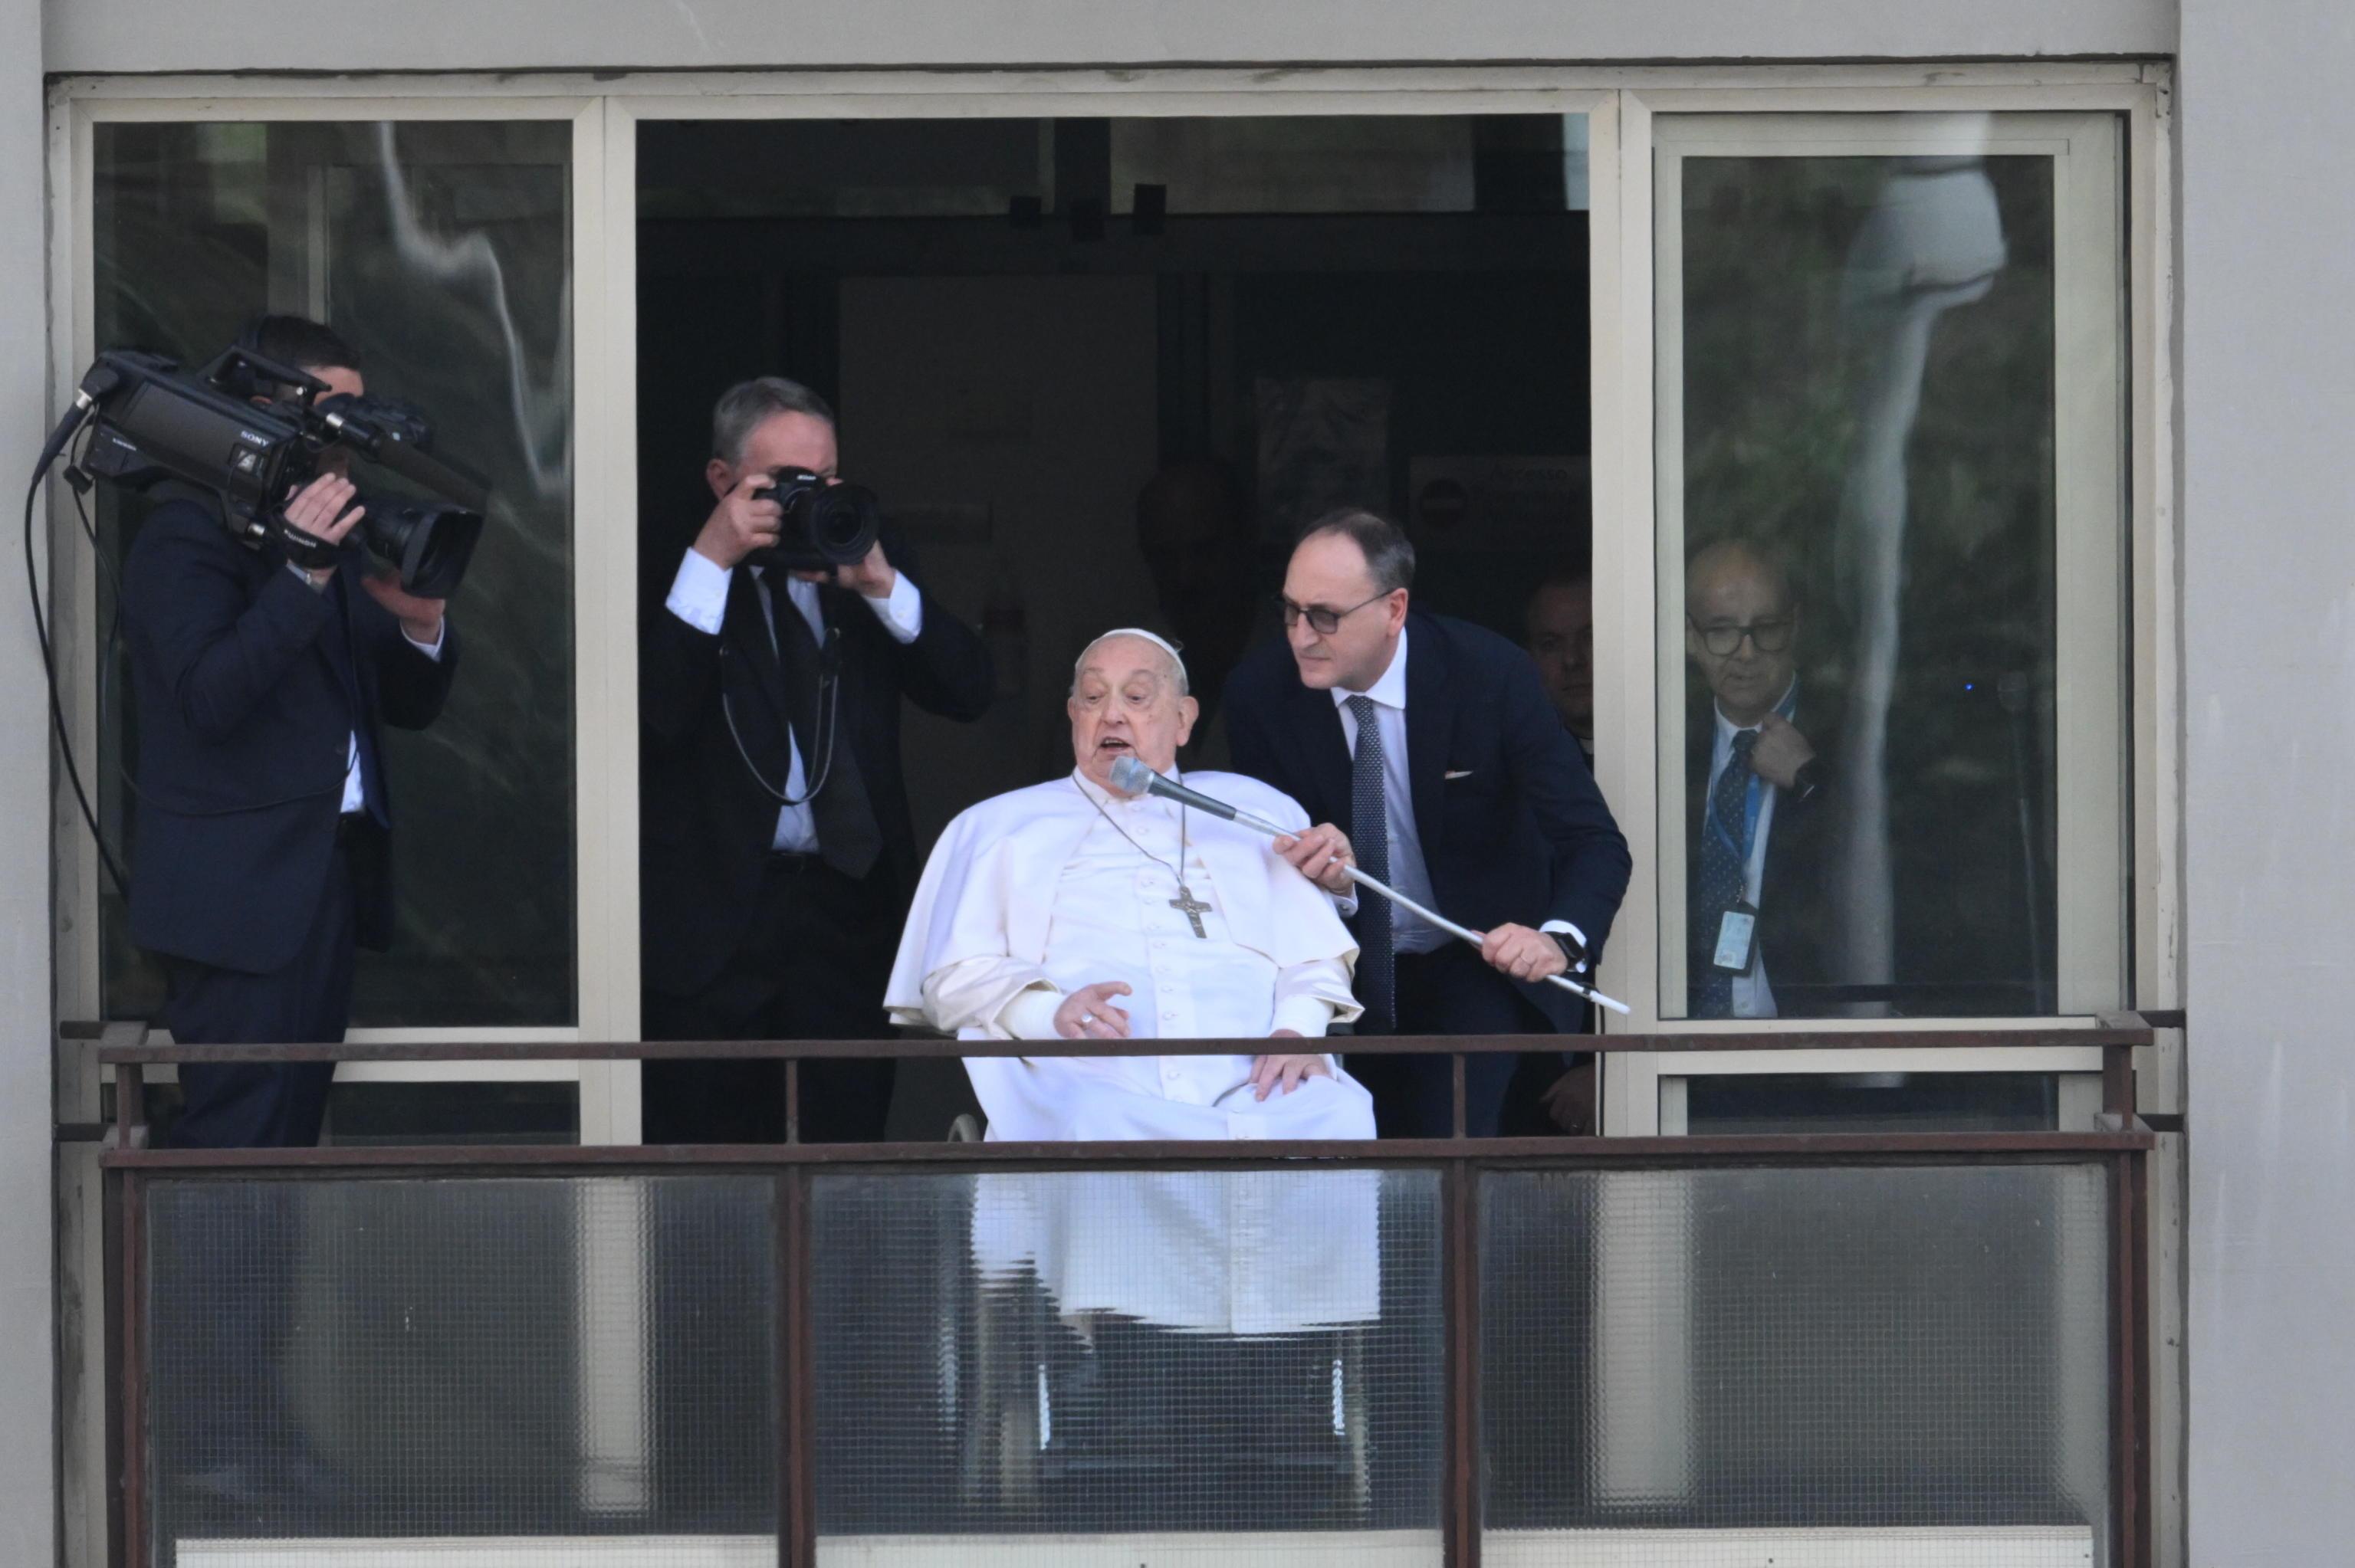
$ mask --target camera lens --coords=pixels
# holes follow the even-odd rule
[[[810,543],[828,562],[850,566],[863,560],[875,545],[880,523],[879,503],[873,493],[858,485],[843,484],[826,488],[813,496],[809,525]]]
[[[485,524],[481,514],[443,503],[369,500],[363,524],[371,551],[399,567],[403,589],[427,599],[448,599],[462,580]]]

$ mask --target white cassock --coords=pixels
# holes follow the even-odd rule
[[[1193,810],[1183,813],[1185,882],[1204,927],[1199,938],[1179,899],[1180,810],[1174,802],[1113,796],[1076,773],[976,804],[952,822],[936,844],[914,898],[886,999],[893,1021],[975,1039],[1053,1039],[1053,1011],[1070,991],[1103,980],[1125,980],[1133,993],[1118,998],[1135,1038],[1259,1040],[1284,1026],[1313,1038],[1360,1012],[1348,989],[1356,947],[1328,896],[1275,855],[1266,836]],[[1370,1319],[1377,1308],[1375,1173],[1308,1170],[1176,1173],[1056,1173],[985,1178],[975,1204],[974,1250],[986,1273],[1034,1265],[1066,1312],[1108,1310],[1175,1328],[1258,1334]],[[1252,1055],[970,1057],[965,1064],[995,1141],[1374,1138],[1370,1097],[1327,1055],[1330,1073],[1257,1101],[1250,1084]],[[1289,797],[1238,774],[1190,773],[1189,786],[1286,827],[1305,829],[1307,816]]]

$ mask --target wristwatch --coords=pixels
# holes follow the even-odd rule
[[[1811,758],[1796,771],[1792,793],[1796,800],[1805,800],[1816,794],[1828,781],[1828,772],[1820,758]]]
[[[1560,948],[1564,957],[1567,972],[1576,974],[1588,961],[1589,956],[1584,946],[1572,933],[1561,931],[1546,932]]]

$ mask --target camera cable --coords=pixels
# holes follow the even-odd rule
[[[736,749],[749,773],[762,790],[784,807],[798,808],[815,800],[829,779],[838,739],[839,672],[839,628],[828,627],[821,658],[818,702],[822,715],[808,771],[815,776],[805,793],[798,797],[770,783],[751,757],[735,721],[723,674],[719,694],[724,722]],[[723,643],[721,653],[729,652]]]
[[[52,723],[58,740],[64,771],[103,865],[119,894],[128,895],[127,878],[107,845],[74,755],[47,618],[43,608],[35,523],[37,502],[50,468],[83,425],[94,405],[86,396],[79,397],[46,442],[27,489],[24,511],[23,539],[27,587],[36,637],[41,655]]]

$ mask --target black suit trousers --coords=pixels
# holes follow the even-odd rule
[[[381,877],[385,837],[371,821],[346,819],[305,936],[293,960],[275,971],[258,975],[174,957],[165,958],[170,993],[161,1019],[179,1044],[339,1043],[348,1025],[355,965],[356,909]],[[291,1148],[314,1146],[319,1140],[334,1066],[333,1063],[191,1065],[180,1068],[183,1106],[168,1141],[180,1148]]]
[[[644,1037],[650,1040],[889,1039],[883,1004],[902,907],[889,864],[880,862],[865,878],[851,878],[809,855],[772,855],[743,936],[712,980],[689,996],[647,988],[644,999]],[[785,1132],[783,1065],[777,1061],[712,1061],[646,1063],[643,1092],[644,1134],[649,1144],[782,1142]],[[800,1094],[801,1138],[811,1142],[879,1140],[883,1134],[896,1064],[884,1059],[804,1063]]]
[[[1550,1033],[1552,1025],[1469,946],[1452,943],[1430,952],[1400,954],[1396,960],[1397,1033],[1401,1034],[1474,1035]],[[1453,1132],[1453,1058],[1447,1054],[1359,1055],[1348,1057],[1348,1071],[1366,1086],[1373,1100],[1380,1138],[1446,1138]],[[1496,1137],[1499,1132],[1507,1095],[1518,1065],[1517,1054],[1507,1052],[1465,1056],[1465,1131],[1470,1138]]]
[[[189,1309],[175,1374],[161,1378],[155,1391],[159,1426],[182,1463],[192,1472],[242,1466],[255,1478],[308,1445],[285,1401],[280,1370],[292,1314],[299,1240],[282,1210],[261,1194],[223,1189],[208,1207],[202,1234],[164,1243],[184,1249],[176,1272],[199,1303]],[[381,873],[382,834],[371,821],[346,820],[302,944],[292,961],[272,973],[255,974],[167,957],[170,993],[162,1020],[181,1044],[331,1043],[343,1039],[350,1011],[356,942],[356,906]],[[335,1066],[333,1063],[187,1065],[178,1070],[184,1105],[167,1140],[177,1148],[300,1148],[318,1143]]]

